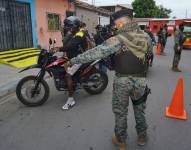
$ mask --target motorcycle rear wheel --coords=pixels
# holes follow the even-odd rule
[[[101,86],[97,87],[99,86],[92,86],[90,87],[84,86],[85,91],[90,94],[93,95],[99,94],[103,92],[106,88],[108,84],[108,78],[107,74],[100,70],[96,69],[89,75],[88,79],[89,78],[93,78],[91,77],[97,76],[99,79],[98,78],[99,82],[103,82],[101,84]]]
[[[34,90],[36,78],[35,76],[27,76],[20,80],[16,88],[16,92],[17,98],[18,98],[20,102],[27,106],[32,107],[40,106],[45,103],[48,99],[49,95],[49,87],[46,81],[42,79],[39,84],[38,88],[33,97],[32,96],[32,91]],[[43,95],[40,97],[39,97],[42,93],[43,91]],[[28,82],[28,86],[27,84]],[[22,91],[23,90],[25,91]]]

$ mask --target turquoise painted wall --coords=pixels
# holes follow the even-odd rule
[[[33,40],[33,46],[36,47],[37,47],[37,34],[36,25],[36,21],[35,6],[35,0],[17,0],[15,1],[22,2],[30,3],[31,11],[32,26],[32,30]]]

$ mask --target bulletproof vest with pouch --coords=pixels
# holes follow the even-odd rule
[[[145,59],[141,59],[136,56],[133,52],[129,50],[126,44],[123,44],[123,42],[121,42],[121,49],[115,54],[114,59],[114,70],[118,73],[122,74],[123,75],[130,75],[134,76],[143,77],[145,76],[146,69],[147,67],[145,63]]]

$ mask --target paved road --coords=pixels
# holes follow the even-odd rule
[[[51,91],[51,96],[47,103],[41,107],[35,108],[27,108],[18,102],[14,94],[0,101],[0,150],[113,150],[117,149],[111,144],[111,136],[113,132],[114,119],[111,108],[112,81],[113,73],[109,73],[110,79],[110,84],[103,94],[91,96],[84,92],[83,90],[76,93],[77,105],[69,111],[62,111],[61,107],[66,99],[65,93],[57,92],[54,87],[52,82],[50,83]],[[149,96],[147,106],[147,118],[149,126],[149,141],[147,145],[141,148],[135,145],[136,140],[135,123],[131,103],[129,112],[128,121],[129,126],[128,131],[129,135],[128,140],[128,148],[131,150],[191,150],[191,142],[190,138],[191,132],[191,89],[191,70],[190,66],[191,60],[191,51],[184,51],[182,57],[181,65],[180,66],[184,73],[175,73],[170,70],[172,59],[172,42],[169,38],[166,51],[168,56],[156,56],[153,67],[150,70],[148,79],[152,89],[152,95]],[[169,104],[179,76],[184,78],[185,108],[189,117],[187,121],[181,121],[165,118],[164,113],[165,107]]]

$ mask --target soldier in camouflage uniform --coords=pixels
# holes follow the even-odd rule
[[[165,45],[166,41],[165,43],[166,39],[166,31],[163,26],[161,26],[159,32],[157,33],[158,39],[158,43],[160,43],[161,47],[161,54],[164,54]]]
[[[168,27],[166,23],[163,28],[162,35],[163,33],[163,48],[161,52],[162,53],[164,54],[164,50],[166,45],[169,34],[168,33]]]
[[[184,26],[182,23],[179,27],[179,28],[180,29],[175,31],[174,40],[175,43],[174,48],[174,56],[172,70],[176,72],[181,72],[181,71],[178,67],[180,61],[182,49],[183,49],[183,45],[185,38],[184,33],[183,35]]]
[[[64,65],[66,67],[74,64],[91,62],[91,61],[103,58],[115,53],[115,62],[114,67],[116,72],[113,87],[112,109],[114,113],[115,117],[115,125],[114,134],[112,138],[113,143],[117,145],[120,150],[126,150],[127,126],[127,116],[128,112],[129,98],[131,98],[133,105],[136,123],[136,128],[138,136],[138,145],[144,145],[146,141],[147,133],[147,126],[145,116],[146,101],[148,93],[145,78],[145,64],[144,66],[145,55],[151,43],[149,43],[148,37],[144,31],[141,31],[136,23],[132,23],[132,18],[126,10],[121,10],[114,13],[111,17],[114,24],[117,29],[118,27],[117,35],[109,39],[102,44],[77,56]]]

